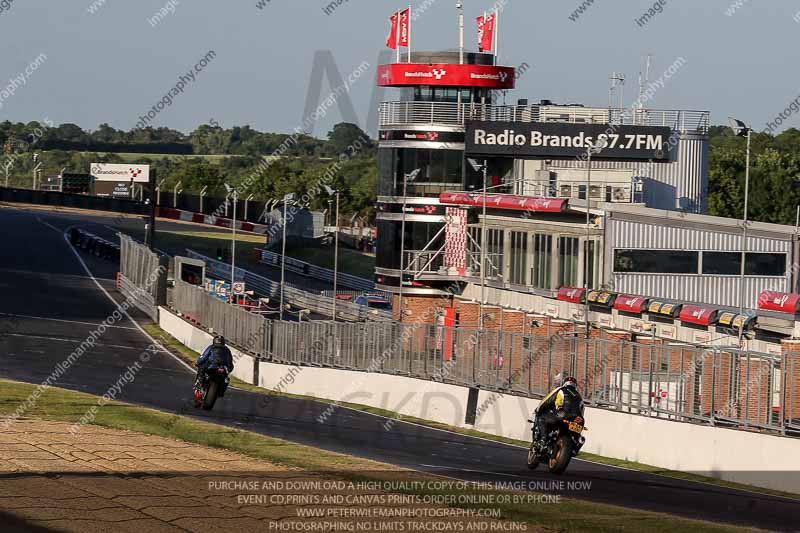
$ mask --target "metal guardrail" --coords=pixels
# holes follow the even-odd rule
[[[290,271],[332,283],[334,278],[334,271],[332,270],[295,259],[287,257],[286,259],[285,268]],[[373,281],[346,273],[338,272],[337,284],[351,289],[366,291],[375,290],[375,285]],[[279,267],[281,264],[281,255],[273,252],[261,250],[261,262],[270,266]]]
[[[333,311],[333,299],[328,296],[313,293],[288,285],[284,285],[284,297],[285,301],[302,309],[307,309],[314,313],[326,316],[331,316]],[[391,312],[367,308],[350,302],[340,300],[336,302],[337,319],[352,321],[375,320],[391,320]],[[274,299],[280,298],[280,283],[243,269],[237,268],[235,274],[237,279],[245,282],[246,286],[250,288],[263,297]],[[230,266],[191,250],[187,250],[187,255],[192,258],[202,260],[206,262],[208,274],[219,279],[230,281]]]
[[[275,362],[400,375],[540,398],[568,375],[576,377],[587,405],[638,415],[741,429],[759,429],[800,436],[800,354],[772,355],[729,348],[701,348],[687,345],[634,342],[616,338],[586,338],[575,324],[538,329],[528,334],[487,329],[483,330],[391,322],[344,323],[340,322],[279,322],[244,313],[184,282],[177,282],[173,304],[177,311],[220,333],[259,356]]]
[[[588,124],[605,124],[651,126],[665,126],[679,131],[707,133],[711,114],[707,111],[591,108],[574,106],[508,105],[435,102],[395,101],[381,103],[379,110],[379,126],[394,126],[428,124],[432,125],[439,124],[464,126],[467,121],[538,122],[558,122]]]

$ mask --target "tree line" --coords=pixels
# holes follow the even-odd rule
[[[310,136],[260,132],[248,126],[224,128],[215,123],[202,125],[188,134],[167,128],[148,128],[125,131],[103,124],[93,131],[86,131],[73,123],[49,127],[38,122],[16,123],[0,122],[0,145],[5,156],[0,164],[0,183],[4,179],[3,170],[9,171],[11,184],[30,186],[33,164],[32,157],[22,157],[27,152],[39,152],[47,174],[56,175],[63,169],[69,172],[87,172],[92,162],[150,164],[169,188],[180,182],[185,192],[196,193],[207,186],[209,195],[224,195],[224,182],[253,184],[247,190],[258,200],[271,200],[290,192],[301,194],[313,188],[339,158],[357,139],[362,139],[363,148],[342,163],[331,185],[342,192],[341,213],[372,216],[377,180],[377,145],[356,125],[345,123],[336,124],[324,140]],[[800,201],[800,131],[792,128],[777,135],[753,133],[749,216],[752,220],[793,225]],[[710,130],[708,209],[711,215],[742,218],[744,197],[746,139],[735,136],[728,127],[714,126]],[[314,197],[311,208],[325,209],[328,198]],[[270,158],[270,165],[263,165],[264,160],[283,146],[279,158]]]

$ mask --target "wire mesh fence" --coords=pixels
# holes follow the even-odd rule
[[[800,354],[786,353],[778,355],[720,347],[706,348],[654,339],[627,340],[620,331],[592,330],[588,338],[584,329],[575,325],[557,330],[542,328],[529,334],[487,329],[483,330],[415,323],[379,322],[350,323],[325,321],[303,322],[271,321],[225,303],[188,284],[177,282],[172,305],[184,315],[213,330],[224,334],[231,342],[268,361],[287,364],[326,367],[401,375],[532,397],[542,397],[569,375],[576,378],[587,404],[634,414],[732,427],[775,430],[783,433],[800,431],[800,381]]]
[[[157,321],[158,311],[158,306],[166,303],[166,281],[168,269],[168,259],[153,252],[127,235],[119,234],[120,242],[120,281],[119,286],[122,293],[138,308],[153,319]]]

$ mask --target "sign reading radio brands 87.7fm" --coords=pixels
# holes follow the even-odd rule
[[[596,159],[669,161],[669,140],[672,130],[668,127],[630,126],[612,126],[605,124],[590,124],[518,122],[473,122],[468,125],[466,137],[466,151],[468,155],[487,156],[502,156],[518,158],[573,158],[585,155],[588,148],[599,142],[606,145],[599,153],[591,156]]]

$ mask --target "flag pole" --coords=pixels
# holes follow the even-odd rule
[[[401,62],[400,41],[400,31],[401,21],[400,12],[399,10],[395,13],[396,21],[396,30],[395,28],[396,34],[396,62],[399,63]]]
[[[409,17],[408,24],[408,63],[412,63],[412,5],[409,5],[408,10]]]
[[[460,64],[464,64],[464,21],[463,2],[458,2],[457,7],[459,11],[459,60]],[[461,91],[459,91],[459,104],[460,100]]]
[[[494,62],[496,66],[499,62],[498,60],[499,50],[499,9],[496,9],[495,13],[494,28]]]

